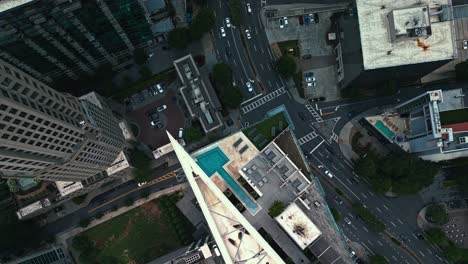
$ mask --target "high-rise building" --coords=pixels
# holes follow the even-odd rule
[[[32,178],[40,180],[77,182],[81,181],[85,184],[96,175],[100,175],[111,166],[124,148],[125,140],[116,118],[100,96],[93,92],[78,98],[65,94],[57,92],[48,86],[0,59],[0,176],[7,178]]]
[[[130,58],[134,49],[146,46],[151,43],[153,37],[150,27],[150,20],[142,1],[132,0],[98,0],[94,1],[76,0],[27,0],[15,1],[0,1],[0,58],[14,65],[39,80],[50,81],[64,78],[75,79],[82,75],[91,75],[100,64],[108,63],[114,66]]]

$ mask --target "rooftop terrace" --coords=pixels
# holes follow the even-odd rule
[[[451,17],[440,13],[451,10],[450,0],[408,0],[404,1],[384,0],[356,0],[357,5],[364,69],[375,69],[396,66],[453,59],[457,56]]]

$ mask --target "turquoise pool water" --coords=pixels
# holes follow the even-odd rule
[[[200,168],[210,177],[216,172],[220,173],[219,174],[230,188],[236,195],[252,213],[256,212],[259,206],[251,199],[231,176],[225,171],[223,167],[229,160],[219,147],[213,149],[199,155],[195,157]]]
[[[387,138],[391,139],[394,135],[394,132],[389,129],[382,121],[378,120],[375,125],[379,130],[385,134]]]

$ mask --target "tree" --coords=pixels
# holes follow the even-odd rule
[[[294,58],[289,55],[284,55],[280,57],[280,58],[277,62],[276,67],[281,76],[285,78],[290,78],[295,74],[296,70],[296,63],[294,59]]]
[[[99,263],[104,264],[123,264],[124,262],[118,258],[114,256],[101,256],[103,257],[99,257]]]
[[[448,215],[446,208],[443,204],[437,204],[439,205],[432,204],[427,207],[426,216],[426,218],[430,221],[439,225],[442,225],[446,224],[449,220]]]
[[[132,206],[134,202],[134,199],[131,197],[127,198],[125,201],[125,205],[128,206]]]
[[[133,172],[135,181],[139,182],[139,183],[148,181],[150,174],[150,168],[151,160],[146,156],[144,152],[138,150],[134,150],[130,155],[130,159],[131,165],[135,168]]]
[[[8,252],[9,253],[16,253],[23,249],[41,241],[33,241],[34,235],[37,234],[34,228],[33,222],[29,220],[25,220],[19,221],[15,211],[14,207],[0,208],[0,254]]]
[[[225,88],[225,87],[232,86],[232,79],[233,81],[232,71],[229,65],[224,63],[219,63],[214,65],[212,72],[212,76],[213,80],[216,84],[221,86],[221,90]]]
[[[221,100],[224,106],[225,106],[230,109],[237,109],[240,105],[242,103],[243,97],[241,92],[239,88],[231,85],[230,87],[224,89],[221,94]]]
[[[335,222],[339,222],[341,220],[341,216],[337,209],[332,207],[331,209],[330,207],[330,210],[335,221]]]
[[[14,193],[18,192],[20,189],[18,184],[16,180],[17,179],[9,179],[7,180],[7,184],[8,186],[10,191]]]
[[[279,215],[285,210],[286,206],[284,203],[278,200],[275,200],[272,205],[269,209],[269,215],[274,218],[275,217],[277,217]]]
[[[87,194],[82,194],[84,195],[77,196],[72,198],[72,200],[75,204],[80,205],[84,202],[87,196]]]
[[[184,138],[188,143],[191,143],[196,142],[202,139],[204,135],[201,126],[198,122],[193,122],[191,127],[185,129]]]
[[[200,10],[199,11],[196,16],[195,16],[189,29],[190,31],[190,35],[193,40],[197,40],[201,38],[204,34],[208,32],[213,28],[215,21],[214,12],[208,8],[204,8]]]
[[[468,60],[465,60],[465,61],[458,63],[455,67],[455,71],[457,80],[468,80]]]
[[[93,241],[87,236],[85,235],[79,235],[75,237],[74,237],[72,241],[72,247],[81,252],[87,252],[93,249],[94,245]]]
[[[87,227],[90,223],[92,221],[88,218],[84,218],[86,219],[81,219],[79,222],[79,226],[83,228]]]
[[[168,44],[172,47],[179,49],[181,49],[186,48],[190,41],[190,32],[185,28],[176,28],[172,30],[171,30],[168,35]]]
[[[141,78],[145,80],[151,78],[151,77],[153,74],[151,70],[146,66],[144,65],[145,66],[141,66],[139,70],[139,75],[140,73]]]
[[[360,204],[353,204],[352,208],[355,213],[367,224],[372,231],[377,232],[383,232],[385,229],[385,225],[380,219],[370,212],[370,211]]]
[[[242,4],[240,0],[229,0],[230,9],[231,17],[231,21],[234,26],[240,26],[242,22],[241,9]]]
[[[370,264],[386,264],[390,263],[385,259],[386,258],[380,255],[373,255],[369,257]]]
[[[207,0],[196,0],[194,1],[196,5],[203,7],[207,6]]]
[[[445,247],[449,245],[449,241],[446,236],[444,232],[441,228],[432,228],[425,230],[425,231],[428,241],[442,247]]]
[[[133,55],[134,60],[136,64],[141,65],[142,65],[147,61],[148,57],[147,53],[146,52],[143,48],[138,48],[134,50]]]

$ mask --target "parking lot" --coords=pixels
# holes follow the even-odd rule
[[[443,230],[444,230],[448,238],[458,246],[467,248],[468,246],[467,236],[468,232],[468,210],[464,209],[465,210],[461,210],[453,211],[449,212],[449,216],[450,222],[443,226]]]
[[[131,125],[138,127],[137,139],[144,143],[152,149],[155,149],[169,142],[169,140],[166,134],[166,130],[172,134],[177,135],[179,128],[184,127],[185,121],[184,113],[178,103],[178,98],[175,89],[176,87],[173,85],[168,87],[164,87],[164,92],[155,96],[149,96],[149,95],[142,99],[140,98],[138,102],[138,108],[127,113],[128,120]],[[150,124],[153,120],[154,125]]]
[[[278,10],[273,13],[264,13],[268,18],[262,16],[269,43],[274,45],[274,43],[294,40],[298,40],[298,66],[303,73],[312,72],[316,79],[316,86],[307,86],[305,80],[303,80],[305,98],[310,98],[325,97],[326,100],[335,100],[339,98],[338,81],[336,70],[333,46],[327,43],[327,34],[331,27],[331,23],[330,16],[336,11],[324,11],[320,9],[315,9],[310,5],[304,4],[299,6],[295,5],[269,6],[267,10]]]

